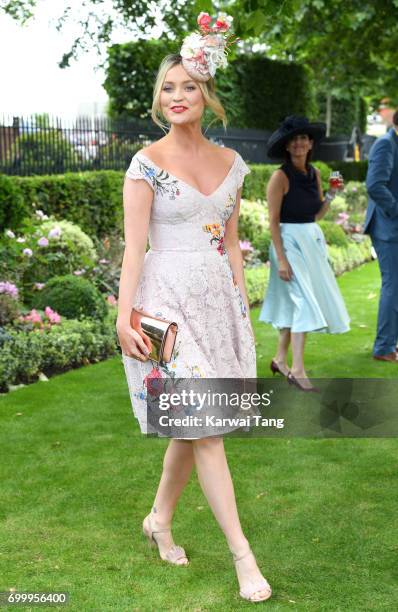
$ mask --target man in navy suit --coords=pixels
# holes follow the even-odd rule
[[[386,134],[375,141],[369,153],[369,164],[366,183],[369,198],[367,212],[363,231],[370,235],[374,247],[377,254],[382,280],[377,327],[377,334],[373,350],[373,357],[378,360],[398,363],[397,341],[398,337],[398,109],[393,116],[393,125]]]

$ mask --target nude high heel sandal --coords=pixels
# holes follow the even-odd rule
[[[164,557],[159,552],[161,559],[170,563],[174,565],[180,565],[185,566],[189,564],[186,554],[184,550],[181,546],[173,545],[167,552]],[[151,523],[151,518],[149,514],[143,521],[143,534],[147,539],[150,546],[154,547],[158,546],[155,537],[154,539],[154,534],[164,532],[168,532],[172,531],[168,528],[153,530]],[[181,559],[186,559],[188,563],[177,563]]]
[[[271,597],[272,593],[272,589],[267,580],[264,578],[253,583],[249,586],[245,588],[240,590],[239,595],[244,599],[254,603],[265,601]],[[242,555],[237,556],[233,553],[233,559],[235,564],[250,554],[253,554],[251,548],[247,552]],[[252,598],[256,593],[264,590],[267,589],[268,593],[260,598]]]

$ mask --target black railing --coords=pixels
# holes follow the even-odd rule
[[[6,116],[0,117],[0,173],[11,175],[37,175],[105,169],[125,170],[136,151],[161,137],[164,133],[151,122],[138,120],[116,121],[105,118],[91,118],[83,117],[70,121],[45,115],[36,115],[29,117],[18,117]],[[246,161],[254,163],[269,163],[273,161],[266,157],[266,147],[270,132],[255,129],[221,128],[209,128],[206,132],[207,137],[218,144],[231,147],[239,152]],[[315,159],[346,159],[349,148],[349,137],[337,143],[326,143],[316,148]]]
[[[0,172],[12,175],[20,175],[49,174],[104,169],[125,170],[137,150],[158,139],[165,133],[150,121],[113,121],[106,118],[92,118],[82,117],[72,122],[56,117],[41,116],[23,117],[4,117],[0,121]],[[238,150],[247,161],[263,163],[267,160],[265,150],[270,132],[258,130],[228,128],[226,132],[221,128],[209,128],[206,132],[207,137],[215,142]]]

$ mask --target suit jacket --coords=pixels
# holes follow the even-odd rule
[[[376,140],[370,149],[368,163],[369,163],[366,181],[366,185],[368,193],[368,205],[363,232],[382,240],[398,242],[398,136],[392,127],[386,134]]]

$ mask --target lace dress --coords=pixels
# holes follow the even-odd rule
[[[233,164],[222,182],[212,194],[206,195],[157,166],[141,152],[136,152],[126,173],[129,179],[144,179],[154,192],[149,229],[149,249],[146,254],[133,306],[154,316],[177,322],[179,328],[171,362],[158,365],[150,361],[143,362],[122,354],[134,415],[138,420],[142,433],[154,433],[147,421],[147,393],[156,378],[256,378],[256,359],[254,342],[251,334],[249,316],[233,274],[224,245],[225,223],[232,213],[236,202],[237,191],[242,185],[245,176],[250,170],[237,152]]]

